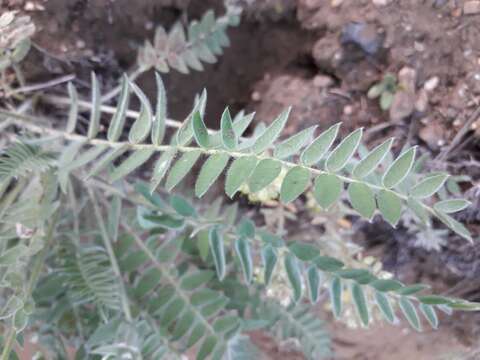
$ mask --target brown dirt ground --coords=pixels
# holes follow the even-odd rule
[[[230,31],[232,45],[217,64],[207,66],[206,71],[187,76],[172,72],[164,78],[169,92],[170,115],[175,118],[183,118],[195,93],[205,86],[209,91],[208,113],[210,126],[216,127],[222,109],[227,104],[234,110],[245,108],[256,111],[258,120],[269,121],[284,107],[293,105],[292,124],[287,130],[293,132],[314,124],[324,128],[340,120],[344,122],[343,132],[362,126],[378,130],[367,134],[370,146],[389,136],[396,136],[403,143],[419,144],[424,152],[439,154],[466,122],[480,102],[480,14],[467,15],[463,12],[464,0],[407,0],[389,1],[387,6],[375,6],[372,0],[263,0],[250,5],[240,26]],[[35,9],[29,11],[39,30],[33,41],[39,46],[28,57],[26,72],[32,81],[41,81],[60,74],[75,73],[81,85],[91,69],[99,73],[105,89],[110,87],[119,74],[134,65],[136,47],[146,38],[152,36],[154,23],[168,25],[180,17],[194,18],[210,7],[221,11],[220,1],[166,0],[162,1],[100,0],[0,0],[0,7],[25,10],[27,4],[38,4]],[[331,322],[336,359],[426,359],[460,359],[460,354],[478,346],[480,317],[468,314],[449,319],[439,331],[417,334],[403,327],[378,325],[364,331],[346,329],[343,325]],[[372,253],[384,259],[396,275],[409,281],[427,281],[441,292],[466,278],[473,286],[460,294],[479,301],[479,246],[471,247],[455,238],[439,253],[429,253],[410,246],[404,238],[394,238],[390,232],[382,232],[375,241],[364,235],[359,241]],[[416,98],[424,97],[422,106],[392,125],[391,114],[380,110],[377,103],[366,97],[367,90],[387,72],[397,74],[405,66],[417,72],[412,87]],[[429,164],[434,169],[447,167],[450,172],[469,174],[477,186],[480,175],[479,121],[457,147],[446,155],[448,162]],[[364,36],[378,40],[381,45],[378,51],[368,55],[354,46],[340,43],[341,35],[348,24],[355,21],[368,24],[370,33]],[[254,341],[271,354],[270,358],[301,359],[299,355],[274,343],[263,335],[253,334]],[[479,192],[469,191],[470,199],[478,206],[464,217],[477,239],[479,232]],[[139,81],[153,96],[154,84],[151,76],[144,76]],[[435,78],[438,84],[433,90],[423,91],[425,83]]]

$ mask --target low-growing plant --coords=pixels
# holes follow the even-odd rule
[[[105,106],[97,75],[91,74],[91,101],[83,100],[73,84],[68,85],[69,100],[44,94],[44,100],[59,106],[69,103],[69,109],[63,118],[48,118],[37,112],[19,111],[20,106],[0,109],[5,146],[0,155],[0,234],[1,314],[3,329],[1,360],[11,358],[15,341],[22,343],[24,334],[35,333],[47,359],[66,358],[73,347],[77,359],[179,359],[188,354],[198,359],[259,359],[260,351],[245,334],[253,330],[266,330],[279,339],[297,338],[300,349],[310,360],[331,356],[330,339],[324,323],[318,316],[319,309],[329,307],[339,321],[353,309],[357,323],[365,327],[377,320],[397,324],[402,317],[418,332],[426,325],[438,327],[438,312],[480,310],[480,305],[465,300],[430,294],[425,284],[405,284],[395,279],[372,260],[362,260],[348,252],[334,251],[345,245],[335,223],[345,212],[371,221],[376,214],[395,227],[403,215],[431,229],[438,221],[468,241],[473,241],[468,229],[451,215],[470,205],[464,198],[445,198],[446,173],[419,174],[415,147],[406,147],[394,157],[390,138],[369,151],[362,144],[363,129],[357,129],[338,141],[340,123],[319,131],[313,126],[279,141],[291,109],[283,110],[268,126],[258,125],[251,136],[245,135],[255,116],[241,112],[233,116],[226,107],[219,121],[219,131],[205,126],[207,95],[206,89],[198,96],[183,123],[167,118],[167,95],[161,76],[156,72],[157,100],[153,106],[142,90],[126,75],[121,79],[115,107]],[[268,194],[283,204],[302,203],[321,215],[326,234],[317,241],[291,240],[283,224],[280,231],[258,224],[238,204],[239,192],[255,194],[274,184],[277,190]],[[203,198],[214,184],[219,182],[225,172],[223,191],[231,200],[193,201],[192,197]],[[192,57],[173,60],[169,57],[157,70],[194,68]],[[190,48],[177,26],[167,38],[182,39],[182,48]],[[129,108],[133,95],[141,106],[138,112]],[[200,23],[213,24],[213,15],[206,15]],[[194,179],[193,186],[185,185],[187,176]],[[189,45],[196,35],[188,35]],[[157,38],[167,33],[160,29]],[[433,202],[440,192],[441,201]]]

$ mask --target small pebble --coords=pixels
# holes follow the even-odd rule
[[[392,0],[372,0],[373,4],[377,6],[385,6],[392,2]]]
[[[350,116],[353,112],[353,107],[350,105],[348,105],[344,107],[343,111],[344,115]]]
[[[261,100],[261,96],[259,92],[258,91],[254,91],[251,96],[252,100],[255,101],[259,101]]]
[[[330,86],[333,84],[333,80],[329,76],[321,75],[316,75],[313,80],[313,83],[315,87],[321,88],[325,88]]]
[[[439,78],[436,76],[427,80],[424,85],[424,89],[429,92],[432,91],[438,86],[439,82]]]

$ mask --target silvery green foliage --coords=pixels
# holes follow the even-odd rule
[[[280,200],[285,203],[293,201],[310,188],[320,208],[328,209],[337,202],[347,200],[359,215],[370,221],[377,213],[393,226],[397,224],[405,210],[411,211],[419,222],[429,224],[432,218],[436,218],[465,239],[472,241],[470,233],[465,226],[454,219],[450,214],[466,207],[470,203],[460,198],[443,200],[431,206],[430,199],[442,190],[449,176],[445,173],[418,174],[414,170],[417,147],[406,148],[395,158],[391,151],[395,139],[388,139],[369,151],[361,144],[363,129],[357,129],[333,145],[338,136],[340,124],[336,124],[318,133],[312,140],[315,129],[308,129],[280,142],[278,140],[287,122],[290,110],[286,109],[268,125],[249,138],[241,137],[253,119],[253,114],[238,113],[233,119],[227,107],[220,121],[222,130],[212,132],[205,127],[204,120],[207,95],[205,89],[196,100],[193,107],[169,144],[163,143],[166,124],[166,95],[161,79],[157,75],[158,97],[155,115],[152,106],[140,88],[124,79],[118,107],[108,127],[108,141],[97,139],[99,117],[98,86],[96,78],[92,75],[92,112],[88,137],[77,136],[69,149],[68,165],[61,166],[67,178],[69,171],[92,163],[88,176],[93,176],[105,169],[122,155],[124,159],[110,174],[111,181],[118,181],[149,161],[154,161],[150,185],[152,193],[165,179],[165,187],[170,191],[179,185],[195,164],[203,163],[195,183],[195,192],[198,197],[203,196],[225,171],[225,192],[232,198],[244,183],[253,192],[258,192],[270,184],[286,169],[280,191]],[[126,115],[129,93],[128,88],[133,89],[141,104],[139,116],[134,120],[129,132],[128,141],[119,142],[117,138],[126,125]],[[72,110],[69,116],[69,131],[75,128],[78,109],[72,96]],[[58,130],[58,135],[68,136]]]
[[[186,28],[178,21],[168,32],[161,26],[157,26],[153,42],[146,40],[138,55],[138,64],[143,69],[155,68],[158,72],[168,72],[172,68],[182,73],[189,73],[190,70],[202,71],[204,68],[203,63],[216,63],[217,57],[223,53],[223,48],[227,47],[231,44],[225,30],[230,26],[236,26],[239,22],[240,8],[233,6],[227,6],[227,10],[226,14],[216,19],[213,10],[207,11],[199,21],[194,20]]]
[[[308,306],[326,297],[336,318],[341,318],[348,298],[353,302],[359,323],[368,327],[376,311],[388,322],[395,323],[400,316],[419,332],[425,324],[438,327],[437,310],[450,313],[454,310],[477,311],[480,305],[459,299],[426,294],[427,285],[419,284],[408,285],[393,279],[380,278],[369,270],[353,268],[321,251],[315,244],[287,240],[257,226],[250,220],[237,221],[237,206],[222,208],[219,201],[211,203],[207,212],[200,211],[189,201],[177,195],[162,198],[156,190],[162,185],[169,192],[177,188],[196,164],[200,164],[193,191],[197,197],[203,197],[225,171],[225,193],[232,198],[244,185],[252,192],[260,191],[282,175],[279,199],[286,204],[310,190],[320,207],[326,209],[338,202],[348,203],[361,216],[369,220],[377,213],[394,227],[402,217],[403,210],[408,208],[419,223],[430,226],[433,218],[437,218],[458,234],[470,240],[468,230],[450,215],[467,207],[469,203],[462,199],[445,197],[444,187],[449,175],[442,173],[422,175],[416,172],[416,147],[406,147],[395,157],[392,152],[393,139],[389,139],[368,150],[361,144],[363,129],[357,129],[339,140],[340,123],[323,130],[310,128],[279,141],[291,109],[284,110],[267,126],[259,126],[249,138],[243,136],[253,119],[253,114],[240,113],[232,117],[227,107],[219,120],[220,130],[212,131],[205,126],[206,90],[197,96],[187,116],[167,142],[167,108],[165,87],[157,74],[158,97],[154,107],[138,86],[124,77],[116,109],[106,127],[102,127],[101,91],[97,77],[92,73],[91,109],[85,133],[77,131],[80,108],[76,89],[70,84],[71,105],[65,130],[30,126],[28,115],[19,118],[19,124],[62,140],[62,152],[56,157],[30,145],[15,144],[0,156],[1,191],[9,195],[8,186],[18,180],[40,177],[43,191],[32,188],[23,196],[1,204],[0,218],[5,224],[7,239],[13,240],[0,255],[0,266],[7,267],[6,287],[10,289],[2,317],[13,322],[15,331],[24,330],[33,307],[30,291],[24,291],[25,268],[42,243],[15,241],[35,228],[43,240],[44,228],[56,210],[62,211],[71,255],[39,284],[36,296],[40,305],[55,303],[73,312],[95,309],[98,313],[89,325],[82,351],[89,356],[96,354],[109,358],[168,359],[187,352],[196,353],[196,359],[236,359],[233,348],[243,331],[253,328],[280,331],[282,338],[298,338],[306,357],[317,359],[328,352],[329,342],[321,323]],[[278,276],[284,276],[290,289],[290,305],[286,307],[267,298],[265,290],[274,285]],[[135,185],[136,194],[123,195],[121,182],[141,166],[152,169],[149,183]],[[86,178],[96,180],[100,176],[111,181],[112,187],[101,182],[103,187],[135,204],[122,212],[122,200],[95,193]],[[87,219],[94,213],[96,228],[85,231],[77,213],[77,207]],[[79,193],[91,192],[90,198],[75,205],[74,182],[80,187]],[[139,100],[140,109],[130,122],[129,103],[133,95]],[[262,316],[245,310],[265,307],[272,309],[272,316]],[[96,199],[97,195],[109,213],[104,222]],[[65,253],[54,248],[52,258],[60,260]],[[72,203],[67,208],[57,206],[66,198]],[[244,296],[239,298],[235,292],[244,289]],[[432,204],[430,200],[438,196],[441,200]],[[71,236],[72,221],[76,236]]]

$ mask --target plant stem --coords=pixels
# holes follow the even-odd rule
[[[125,317],[128,322],[132,322],[132,317],[131,313],[128,299],[124,283],[123,282],[121,272],[114,252],[111,243],[100,209],[99,205],[95,197],[95,195],[92,189],[88,187],[87,190],[93,205],[95,216],[99,225],[103,242],[109,256],[111,264],[115,274],[119,281],[121,292],[122,292],[121,297],[123,310]]]
[[[248,152],[232,151],[221,148],[209,149],[201,147],[191,146],[165,145],[143,144],[135,144],[123,142],[111,142],[107,140],[99,139],[89,139],[88,137],[76,134],[71,134],[53,129],[40,126],[34,124],[36,118],[0,109],[0,114],[6,117],[15,119],[15,122],[24,126],[31,131],[41,134],[44,133],[69,140],[87,143],[94,145],[105,145],[112,148],[117,148],[121,146],[126,146],[133,150],[138,150],[147,149],[160,152],[174,149],[179,152],[201,151],[203,154],[208,155],[224,153],[233,158],[237,158],[247,156],[254,156],[259,160],[269,159],[277,161],[288,169],[299,166],[307,170],[312,174],[318,175],[323,174],[327,174],[329,172],[312,167],[288,161],[278,159],[269,155],[261,154],[253,154]],[[340,180],[346,183],[363,183],[375,190],[385,190],[382,186],[377,185],[343,175],[335,174]],[[420,203],[423,208],[432,215],[437,216],[433,208],[423,203]],[[390,190],[398,197],[404,201],[408,201],[408,196],[393,190]]]

